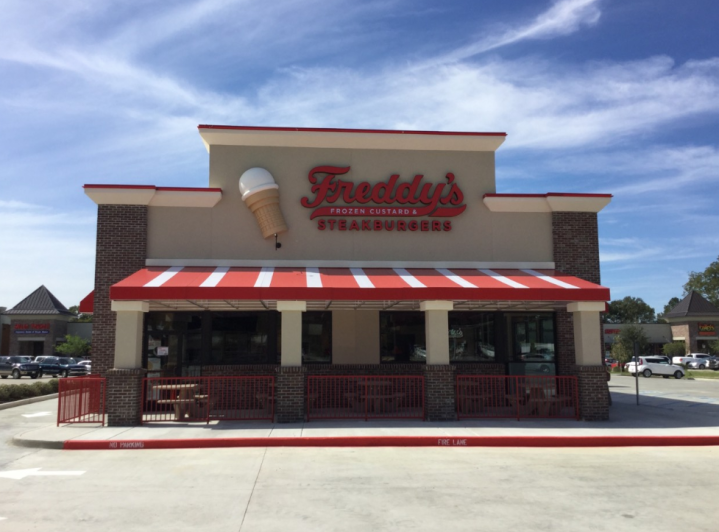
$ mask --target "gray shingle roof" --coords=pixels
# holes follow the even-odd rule
[[[708,317],[713,316],[719,317],[719,310],[713,304],[708,301],[697,292],[692,291],[670,311],[664,315],[665,318],[697,316],[701,317],[706,316]]]
[[[11,309],[5,312],[6,314],[25,315],[74,315],[43,285],[36,290]]]

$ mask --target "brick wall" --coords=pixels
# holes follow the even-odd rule
[[[575,374],[576,359],[575,354],[574,336],[573,315],[565,310],[557,310],[555,314],[556,339],[555,354],[555,359],[558,376],[571,376]]]
[[[92,345],[93,371],[104,376],[114,365],[115,326],[115,315],[110,309],[109,290],[111,286],[144,267],[147,247],[147,207],[135,205],[98,205],[98,215],[96,249],[95,282]],[[108,409],[112,401],[108,396]]]
[[[556,269],[562,272],[596,284],[600,284],[599,251],[597,213],[569,212],[552,212],[553,251]]]
[[[429,365],[424,367],[425,383],[425,405],[426,419],[429,421],[451,421],[456,420],[456,405],[455,398],[456,394],[455,377],[456,367],[449,365]]]
[[[603,365],[596,366],[576,366],[576,373],[578,380],[580,417],[586,421],[603,421],[609,419],[609,394],[607,382],[607,368]]]
[[[258,364],[256,365],[222,365],[202,366],[201,371],[201,376],[206,377],[220,377],[243,376],[275,376],[279,365],[267,364]]]
[[[141,369],[111,369],[106,371],[107,385],[107,414],[108,426],[135,426],[141,423],[142,380],[145,376],[147,370]]]
[[[275,414],[276,422],[281,423],[290,423],[303,422],[305,419],[305,395],[306,384],[305,367],[280,367],[276,367]]]

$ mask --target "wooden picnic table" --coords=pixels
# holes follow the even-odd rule
[[[201,402],[207,399],[207,395],[196,395],[195,392],[199,384],[184,383],[186,384],[170,384],[156,385],[151,388],[156,391],[170,391],[179,393],[171,393],[172,397],[168,399],[158,399],[157,404],[172,404],[175,410],[176,420],[184,420],[188,412],[192,418],[196,412],[195,407],[199,401]]]

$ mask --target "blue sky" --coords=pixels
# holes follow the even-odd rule
[[[639,296],[660,312],[671,297],[680,296],[689,271],[701,271],[719,255],[719,45],[716,32],[719,4],[716,0],[505,0],[498,2],[475,0],[284,0],[262,1],[218,0],[178,1],[4,0],[0,22],[0,306],[12,306],[43,283],[69,307],[93,289],[96,206],[81,192],[83,183],[152,184],[160,186],[206,186],[209,160],[195,127],[199,124],[488,131],[506,131],[509,137],[497,154],[497,183],[499,192],[610,192],[616,197],[600,215],[600,245],[603,284],[612,288],[612,297]]]

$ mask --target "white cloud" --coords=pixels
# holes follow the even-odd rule
[[[43,283],[67,306],[76,304],[93,288],[95,243],[94,234],[95,219],[86,214],[69,211],[57,211],[44,206],[4,200],[0,205],[0,219],[2,223],[0,234],[0,306],[12,307]]]
[[[593,26],[600,20],[601,12],[598,6],[600,0],[555,0],[554,4],[528,24],[515,27],[509,27],[479,41],[458,49],[442,58],[443,61],[456,61],[464,59],[502,47],[526,40],[544,39],[571,34],[577,31],[583,26]]]

